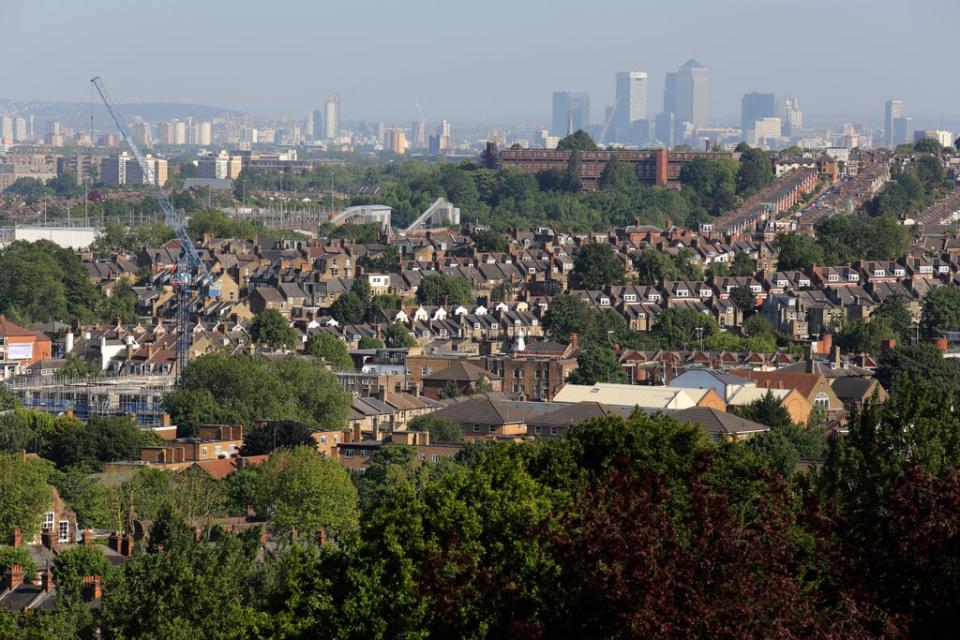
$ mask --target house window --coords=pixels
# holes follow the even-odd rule
[[[426,459],[426,455],[422,453],[420,455],[419,453],[419,458],[420,462],[424,462]]]
[[[534,426],[534,434],[539,435],[542,433],[542,427],[540,426]]]
[[[495,433],[497,430],[497,426],[495,425],[490,425],[488,429],[488,433]]]
[[[821,408],[825,409],[825,410],[829,408],[829,396],[825,393],[822,392],[817,394],[814,401],[814,405]]]
[[[47,512],[44,514],[43,525],[43,529],[49,530],[53,530],[55,519],[55,512]]]
[[[435,454],[432,455],[432,460],[434,463],[438,463],[440,460],[440,454],[435,453]]]
[[[433,371],[431,367],[422,367],[421,371],[421,375],[426,376],[426,375],[430,375]]]
[[[219,458],[219,454],[221,454],[223,449],[221,445],[220,447],[219,445],[215,447],[215,452]]]
[[[328,440],[327,436],[321,436],[320,440],[322,445],[326,445]]]
[[[554,426],[550,426],[550,435],[554,436],[558,435],[558,431],[559,431],[558,427]]]
[[[205,458],[206,457],[208,456],[208,449],[207,447],[203,447],[202,449],[201,447],[201,456]]]
[[[474,424],[473,426],[473,430],[475,433],[479,433],[481,429],[479,424]]]
[[[59,525],[58,534],[59,542],[67,542],[69,539],[69,520],[60,520]]]
[[[351,449],[346,449],[345,452],[345,456],[348,458],[353,458],[354,456],[354,451]]]

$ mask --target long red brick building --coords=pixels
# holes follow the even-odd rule
[[[599,179],[611,157],[615,156],[622,161],[632,165],[640,181],[646,186],[660,185],[680,188],[680,173],[684,164],[698,158],[734,157],[730,152],[688,152],[654,149],[650,150],[614,150],[580,151],[579,155],[582,165],[582,181],[584,190],[592,191],[597,189]],[[535,174],[549,169],[566,170],[572,151],[541,149],[498,149],[495,143],[488,143],[484,156],[486,165],[493,169],[513,167],[526,173]]]

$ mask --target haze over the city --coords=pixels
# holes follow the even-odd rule
[[[916,122],[934,125],[959,121],[948,45],[960,20],[960,4],[952,0],[918,0],[907,5],[887,0],[812,0],[801,4],[766,0],[656,2],[491,1],[471,4],[429,1],[330,3],[171,0],[160,5],[98,0],[91,2],[0,2],[0,25],[5,25],[0,51],[18,63],[5,65],[0,97],[15,100],[89,101],[89,77],[99,74],[109,81],[119,102],[198,102],[267,115],[301,114],[318,107],[329,94],[342,93],[344,118],[411,120],[420,104],[427,118],[483,123],[546,121],[550,115],[550,95],[555,90],[589,91],[594,99],[594,122],[613,100],[615,72],[640,69],[649,73],[651,113],[660,102],[664,75],[694,57],[710,70],[709,120],[736,123],[742,94],[757,90],[801,96],[808,123],[847,121],[881,122],[884,99],[903,98]]]

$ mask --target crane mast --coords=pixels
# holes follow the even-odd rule
[[[210,296],[217,296],[218,292],[213,287],[214,279],[203,262],[184,224],[172,204],[157,184],[154,166],[146,158],[135,141],[124,120],[112,100],[101,78],[97,76],[91,80],[127,145],[140,167],[146,182],[155,188],[154,196],[164,214],[165,219],[180,242],[181,249],[173,283],[177,294],[177,336],[176,349],[178,377],[182,375],[187,364],[191,338],[190,311],[192,282],[195,272],[199,291],[206,285]]]

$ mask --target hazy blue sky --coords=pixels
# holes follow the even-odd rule
[[[784,91],[798,96],[809,123],[832,118],[880,122],[885,98],[902,97],[917,125],[960,120],[956,62],[960,0],[617,0],[486,0],[468,3],[457,0],[306,1],[272,0],[136,0],[0,0],[0,98],[89,100],[88,78],[102,74],[117,101],[196,102],[269,114],[298,114],[321,104],[327,94],[342,91],[343,117],[409,121],[420,103],[427,118],[483,123],[548,121],[553,89],[589,90],[595,119],[611,101],[616,70],[645,70],[651,74],[651,116],[660,108],[663,75],[693,56],[710,69],[710,119],[737,122],[741,95],[748,91]]]

